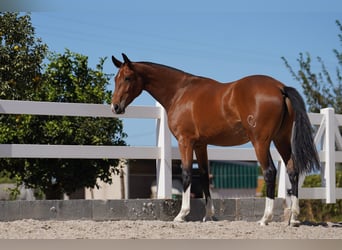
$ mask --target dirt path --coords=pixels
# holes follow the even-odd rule
[[[78,221],[48,221],[26,220],[9,222],[0,222],[0,239],[280,239],[342,239],[342,225],[329,223],[321,225],[302,225],[296,228],[287,226],[285,223],[278,222],[274,222],[265,227],[261,227],[254,222],[236,221],[200,222],[194,222],[180,223],[160,221],[107,221],[103,222],[76,220]]]

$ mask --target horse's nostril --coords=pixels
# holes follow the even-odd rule
[[[117,114],[119,110],[119,105],[118,104],[114,104],[114,110]]]

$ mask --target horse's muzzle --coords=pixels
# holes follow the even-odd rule
[[[118,104],[113,104],[112,102],[111,107],[111,109],[114,114],[123,114],[125,113],[125,109],[122,105]]]

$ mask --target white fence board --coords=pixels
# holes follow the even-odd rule
[[[318,113],[309,113],[309,117],[310,121],[313,125],[319,125],[321,122],[324,116],[322,114]]]
[[[0,158],[47,158],[92,159],[116,159],[120,158],[127,159],[160,159],[160,149],[155,147],[145,147],[123,146],[107,146],[75,145],[53,145],[31,144],[0,144]]]
[[[21,114],[44,115],[69,116],[94,117],[110,117],[127,118],[131,118],[160,119],[160,108],[156,107],[148,106],[131,106],[127,107],[125,114],[121,115],[115,115],[113,114],[109,105],[101,104],[70,103],[42,102],[20,101],[4,100],[0,100],[0,113],[9,114]]]
[[[126,109],[126,113],[122,115],[115,115],[112,113],[109,105],[101,104],[67,103],[37,102],[25,101],[0,100],[0,114],[21,114],[44,115],[69,116],[120,118],[157,119],[157,132],[158,144],[154,147],[118,146],[64,145],[1,144],[0,145],[0,157],[5,158],[75,158],[94,159],[111,158],[116,159],[120,158],[127,159],[156,159],[160,175],[158,178],[163,178],[165,183],[163,185],[162,192],[158,192],[158,198],[170,198],[171,189],[170,178],[170,171],[165,171],[159,167],[169,167],[171,159],[180,159],[180,155],[177,147],[172,147],[171,142],[167,137],[170,135],[165,118],[162,107],[130,106]],[[311,123],[319,129],[315,139],[316,146],[323,147],[318,149],[321,162],[325,164],[330,161],[330,177],[326,176],[327,171],[321,176],[325,178],[326,185],[329,189],[333,188],[334,197],[327,195],[328,188],[324,187],[316,188],[299,188],[300,198],[317,199],[324,199],[334,202],[335,199],[342,199],[342,188],[334,188],[332,181],[336,171],[334,167],[335,162],[342,162],[342,140],[338,126],[342,126],[342,115],[336,115],[327,109],[323,109],[320,114],[312,113],[308,113]],[[216,160],[257,161],[253,147],[247,148],[232,147],[212,148],[208,148],[208,159]],[[282,161],[276,150],[272,147],[271,152],[274,161]],[[335,151],[335,145],[326,145],[327,133],[334,133],[334,136],[330,135],[330,144],[337,143],[338,148]],[[281,171],[280,182],[284,183],[285,171]],[[285,185],[281,183],[282,192],[285,196]],[[334,156],[333,159],[327,159],[328,155]],[[164,140],[159,136],[165,136]],[[334,120],[330,117],[334,115]],[[330,153],[332,149],[335,153]],[[164,119],[162,123],[160,119]]]
[[[302,199],[324,199],[325,197],[325,188],[323,187],[315,187],[311,188],[300,188],[299,191],[299,195],[301,198]]]

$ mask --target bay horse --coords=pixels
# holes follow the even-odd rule
[[[230,146],[243,144],[250,141],[254,147],[257,158],[262,169],[266,186],[266,198],[264,214],[258,224],[266,225],[272,220],[275,194],[276,171],[270,152],[270,145],[272,141],[285,163],[291,184],[291,189],[287,191],[291,198],[291,213],[289,224],[295,226],[300,225],[297,217],[299,213],[298,186],[299,175],[319,169],[320,163],[312,135],[312,128],[306,112],[304,101],[297,91],[268,76],[260,75],[249,76],[233,82],[224,84],[209,78],[196,76],[168,66],[149,62],[133,62],[123,53],[123,62],[112,56],[112,62],[119,69],[115,77],[115,86],[111,106],[112,111],[117,114],[123,114],[127,106],[144,90],[151,94],[166,110],[170,130],[177,140],[181,156],[183,189],[181,210],[173,221],[184,221],[190,210],[190,191],[192,178],[191,174],[194,150],[196,155],[200,171],[200,179],[206,203],[206,211],[203,221],[212,219],[214,215],[214,208],[209,189],[209,177],[207,149],[207,145]]]

